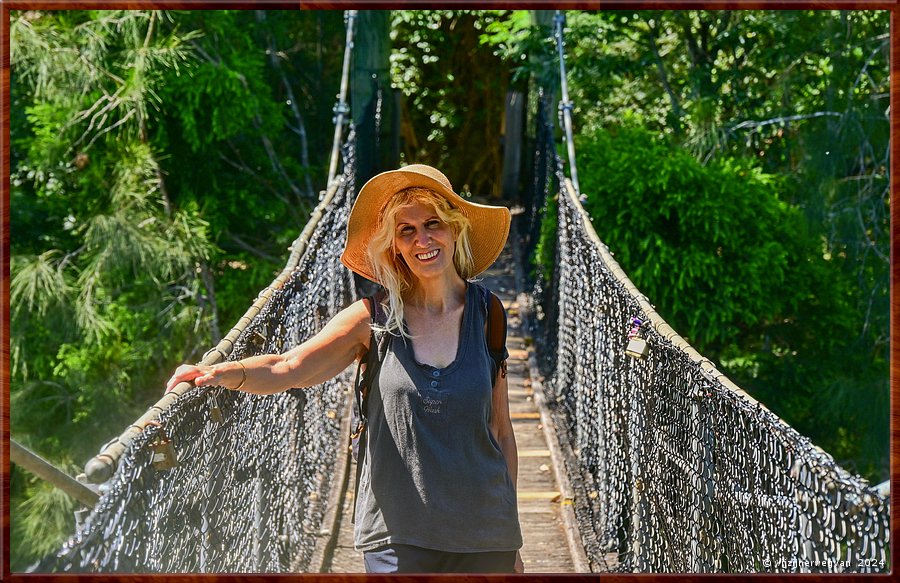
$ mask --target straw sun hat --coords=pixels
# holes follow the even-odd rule
[[[347,242],[341,260],[348,268],[368,279],[376,281],[367,253],[367,245],[381,223],[381,211],[389,200],[399,191],[412,187],[423,187],[431,190],[448,200],[451,205],[461,211],[471,221],[470,242],[473,255],[475,276],[484,271],[495,261],[504,247],[509,231],[511,219],[510,211],[505,207],[482,205],[468,201],[456,194],[446,176],[435,168],[421,164],[412,164],[399,169],[378,174],[367,182],[360,191],[349,217]]]

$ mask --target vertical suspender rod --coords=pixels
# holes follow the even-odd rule
[[[563,30],[566,17],[558,9],[554,17],[555,33],[559,58],[562,99],[559,105],[562,118],[562,124],[564,128],[572,183],[577,195],[581,195],[578,181],[572,127],[572,113],[573,105],[569,98],[565,65]]]
[[[345,17],[347,30],[340,90],[337,104],[333,107],[335,128],[333,144],[330,160],[327,184],[329,186],[336,176],[340,151],[341,136],[343,131],[344,121],[350,111],[347,101],[347,95],[349,83],[349,75],[350,63],[353,45],[354,26],[357,15],[357,10],[348,10]]]

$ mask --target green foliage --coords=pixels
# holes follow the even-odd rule
[[[543,28],[537,23],[533,11],[523,10],[515,10],[508,12],[498,11],[499,18],[489,22],[480,38],[481,43],[493,47],[494,54],[502,59],[512,69],[512,81],[519,86],[527,87],[528,81],[533,80],[540,86],[555,86],[558,82],[558,66],[554,61],[557,51],[554,38],[547,27]]]
[[[576,145],[583,174],[582,190],[588,194],[587,208],[602,239],[617,253],[617,260],[644,293],[660,306],[666,306],[664,314],[678,330],[691,330],[690,337],[710,351],[745,330],[754,328],[784,313],[791,300],[780,293],[802,250],[803,231],[799,215],[778,199],[771,184],[775,181],[744,162],[730,161],[702,166],[689,153],[672,148],[646,131],[621,129],[613,133],[600,132],[590,137],[582,135]]]
[[[158,13],[102,12],[95,18],[77,19],[71,14],[52,16],[30,13],[19,16],[12,25],[14,79],[21,97],[32,99],[24,127],[13,128],[13,143],[28,145],[27,153],[14,167],[12,197],[15,209],[12,288],[14,370],[27,371],[23,363],[37,347],[28,345],[40,325],[29,311],[35,308],[48,332],[73,323],[74,340],[96,345],[115,330],[115,302],[130,295],[137,304],[156,294],[154,288],[192,271],[196,262],[206,260],[210,252],[202,220],[179,209],[172,213],[165,195],[158,155],[146,140],[149,105],[159,102],[156,87],[162,83],[162,69],[176,68],[187,56],[179,47],[194,36],[153,35],[162,17]],[[41,53],[49,51],[59,69],[47,68]],[[136,45],[112,43],[113,33],[134,40]],[[88,48],[80,55],[72,48],[82,44]]]
[[[24,490],[25,496],[19,501],[10,505],[10,535],[12,548],[20,548],[26,545],[30,550],[29,555],[35,559],[59,550],[59,541],[71,535],[75,528],[74,513],[76,506],[75,502],[61,491],[26,474],[13,465],[11,469],[13,488]],[[25,570],[31,563],[24,561],[16,561],[17,557],[13,556],[12,572]],[[70,465],[67,470],[75,470]]]
[[[889,13],[885,11],[658,11],[569,13],[567,43],[575,118],[586,133],[626,120],[667,136],[705,162],[718,158],[752,158],[765,173],[783,176],[785,200],[803,210],[810,233],[824,236],[824,254],[844,260],[834,262],[860,290],[858,310],[868,315],[857,332],[867,337],[873,351],[885,351],[887,342],[889,238],[888,198],[888,83]]]
[[[883,117],[886,103],[888,12],[884,11],[657,11],[568,13],[567,43],[573,98],[579,123],[592,126],[614,123],[628,113],[656,131],[673,134],[702,158],[720,151],[761,156],[764,168],[803,156],[812,144],[802,139],[807,125],[823,125],[854,108],[866,112],[865,116]],[[799,119],[762,123],[776,118],[793,116]],[[804,117],[818,112],[823,117]]]
[[[558,199],[554,197],[547,200],[541,216],[541,221],[538,239],[531,261],[537,266],[537,273],[542,279],[549,280],[553,271],[557,255]]]

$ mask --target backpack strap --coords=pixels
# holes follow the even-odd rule
[[[487,341],[488,349],[492,362],[492,382],[496,382],[498,372],[501,372],[501,376],[505,378],[507,369],[506,356],[506,346],[507,326],[506,313],[501,301],[493,292],[486,290],[488,296]]]
[[[357,369],[356,379],[354,385],[356,412],[360,421],[359,426],[353,428],[353,436],[357,436],[366,422],[366,408],[368,400],[368,389],[371,385],[372,380],[379,370],[387,350],[387,340],[388,334],[382,333],[376,334],[375,330],[370,330],[369,349],[360,359]],[[365,302],[373,323],[382,325],[384,318],[384,313],[380,304],[386,295],[385,290],[381,290],[374,295],[364,298]]]
[[[353,512],[351,516],[351,523],[355,522],[355,514],[358,491],[366,447],[365,443],[366,435],[368,399],[372,381],[376,376],[387,352],[390,334],[371,330],[368,351],[361,357],[357,367],[356,379],[354,383],[355,406],[352,416],[356,423],[351,428],[351,453],[357,462],[356,471],[353,507]],[[372,322],[379,325],[384,323],[384,314],[381,304],[386,295],[385,289],[381,289],[374,295],[364,298],[371,315]]]

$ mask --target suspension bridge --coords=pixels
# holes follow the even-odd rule
[[[574,163],[568,178],[555,147],[548,98],[542,94],[534,117],[537,139],[530,195],[507,203],[516,207],[511,238],[500,260],[483,277],[507,305],[510,327],[510,405],[519,448],[518,504],[525,542],[522,553],[527,572],[649,572],[716,573],[891,572],[889,502],[884,494],[837,465],[832,458],[727,379],[662,320],[613,259],[581,206]],[[181,386],[161,399],[86,465],[84,480],[69,487],[87,507],[74,535],[60,550],[34,566],[36,572],[240,573],[361,572],[363,562],[351,543],[352,459],[348,452],[352,369],[318,387],[265,396]],[[344,124],[346,85],[353,21],[350,13],[344,81],[336,117],[335,142],[328,185],[306,227],[294,243],[284,270],[260,295],[234,327],[201,361],[205,364],[288,350],[317,332],[329,318],[361,295],[350,272],[338,261],[357,187],[355,131]],[[554,271],[529,282],[521,257],[533,246],[549,199],[557,199],[558,239]],[[562,118],[570,126],[571,108],[563,85]],[[556,23],[561,66],[564,61],[561,22]],[[641,320],[637,335],[627,333],[635,318]],[[571,137],[567,138],[570,163],[576,159]]]

